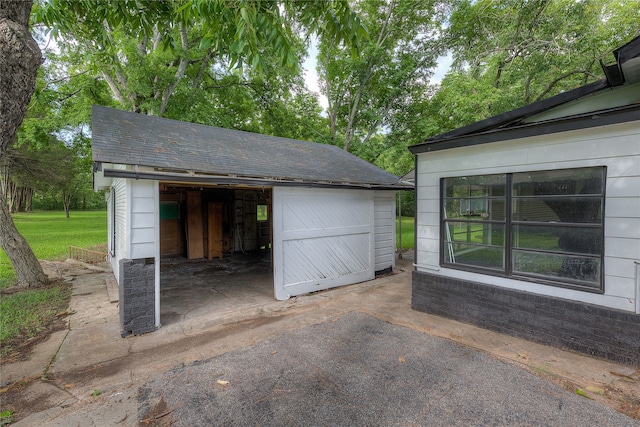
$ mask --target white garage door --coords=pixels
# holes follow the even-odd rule
[[[374,279],[374,211],[373,192],[361,190],[273,188],[273,218],[274,286],[276,300],[285,300],[289,297],[334,287]]]

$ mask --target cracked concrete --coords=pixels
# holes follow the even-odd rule
[[[620,389],[622,394],[613,395],[589,393],[591,398],[614,407],[620,399],[639,403],[637,371],[629,367],[533,343],[410,309],[411,277],[411,258],[405,254],[405,259],[399,260],[395,273],[372,281],[281,301],[274,301],[270,270],[264,268],[236,274],[217,273],[217,277],[200,274],[182,274],[181,279],[162,287],[161,312],[162,327],[153,333],[121,339],[117,303],[112,303],[108,285],[112,273],[84,270],[77,266],[62,265],[74,276],[68,330],[56,332],[45,342],[38,345],[28,361],[1,365],[2,384],[16,384],[0,396],[2,408],[13,407],[18,426],[43,425],[54,426],[83,425],[138,425],[138,395],[140,387],[155,377],[172,369],[267,341],[303,327],[333,321],[351,312],[360,312],[389,323],[455,342],[534,372],[570,390],[592,387],[608,390]],[[206,291],[208,286],[220,289],[223,293]],[[163,278],[171,277],[165,269]],[[193,264],[193,273],[199,268]]]

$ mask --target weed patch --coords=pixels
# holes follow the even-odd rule
[[[0,296],[0,358],[5,359],[12,355],[12,353],[21,347],[32,342],[37,342],[39,337],[47,334],[59,318],[58,314],[66,310],[71,294],[71,286],[63,282],[56,282],[46,287],[22,290],[9,294],[5,293]]]

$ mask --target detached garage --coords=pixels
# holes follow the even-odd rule
[[[95,190],[106,192],[109,212],[109,257],[120,291],[120,312],[123,335],[151,332],[160,326],[160,266],[163,257],[176,256],[188,259],[216,259],[233,253],[263,249],[271,252],[275,299],[281,300],[311,292],[373,279],[378,271],[390,271],[395,265],[395,190],[413,190],[412,185],[334,146],[199,125],[94,106],[92,136]]]

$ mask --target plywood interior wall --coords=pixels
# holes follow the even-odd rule
[[[196,259],[204,257],[204,243],[202,214],[201,193],[200,191],[187,191],[187,246],[187,259]]]
[[[271,240],[271,189],[226,189],[210,187],[189,187],[177,185],[161,184],[160,199],[161,220],[160,225],[161,256],[185,256],[190,259],[222,257],[224,253],[262,249],[269,250]],[[268,209],[268,220],[257,220],[257,205],[266,205]],[[262,208],[263,216],[266,209]]]

